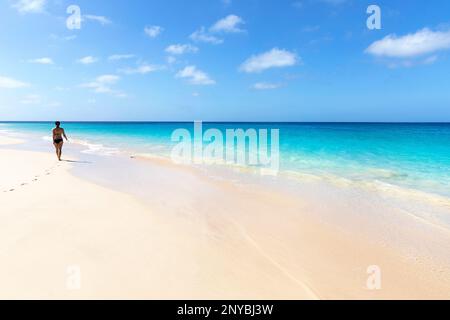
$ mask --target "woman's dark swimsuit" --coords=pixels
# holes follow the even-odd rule
[[[63,139],[61,138],[57,139],[54,139],[54,143],[57,144],[61,144],[59,143],[63,142]]]

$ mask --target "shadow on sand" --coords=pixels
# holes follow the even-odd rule
[[[65,162],[71,163],[86,164],[92,164],[92,162],[86,161],[81,161],[69,160],[65,160],[63,159],[60,161]]]

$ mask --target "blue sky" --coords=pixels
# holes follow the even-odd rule
[[[0,0],[0,120],[110,120],[167,121],[190,120],[217,121],[450,121],[450,2],[446,0],[424,1],[388,0],[204,0],[124,1],[94,0]],[[367,7],[375,3],[381,10],[381,30],[369,30],[366,24]],[[77,4],[81,13],[80,29],[69,29],[67,7]]]

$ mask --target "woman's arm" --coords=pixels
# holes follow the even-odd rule
[[[64,129],[62,129],[62,133],[64,138],[68,141],[68,138],[67,137]]]

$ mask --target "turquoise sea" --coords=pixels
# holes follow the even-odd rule
[[[312,175],[329,178],[340,178],[356,182],[378,182],[444,196],[450,197],[450,124],[388,124],[356,123],[203,123],[204,131],[210,128],[216,128],[224,132],[228,129],[280,129],[280,172]],[[158,123],[144,122],[140,123],[110,122],[67,122],[62,124],[71,139],[86,146],[86,152],[109,154],[120,152],[140,153],[168,157],[175,143],[170,141],[174,129],[183,128],[193,131],[193,123]],[[50,133],[54,123],[46,122],[0,122],[0,132],[33,136],[50,143]]]

